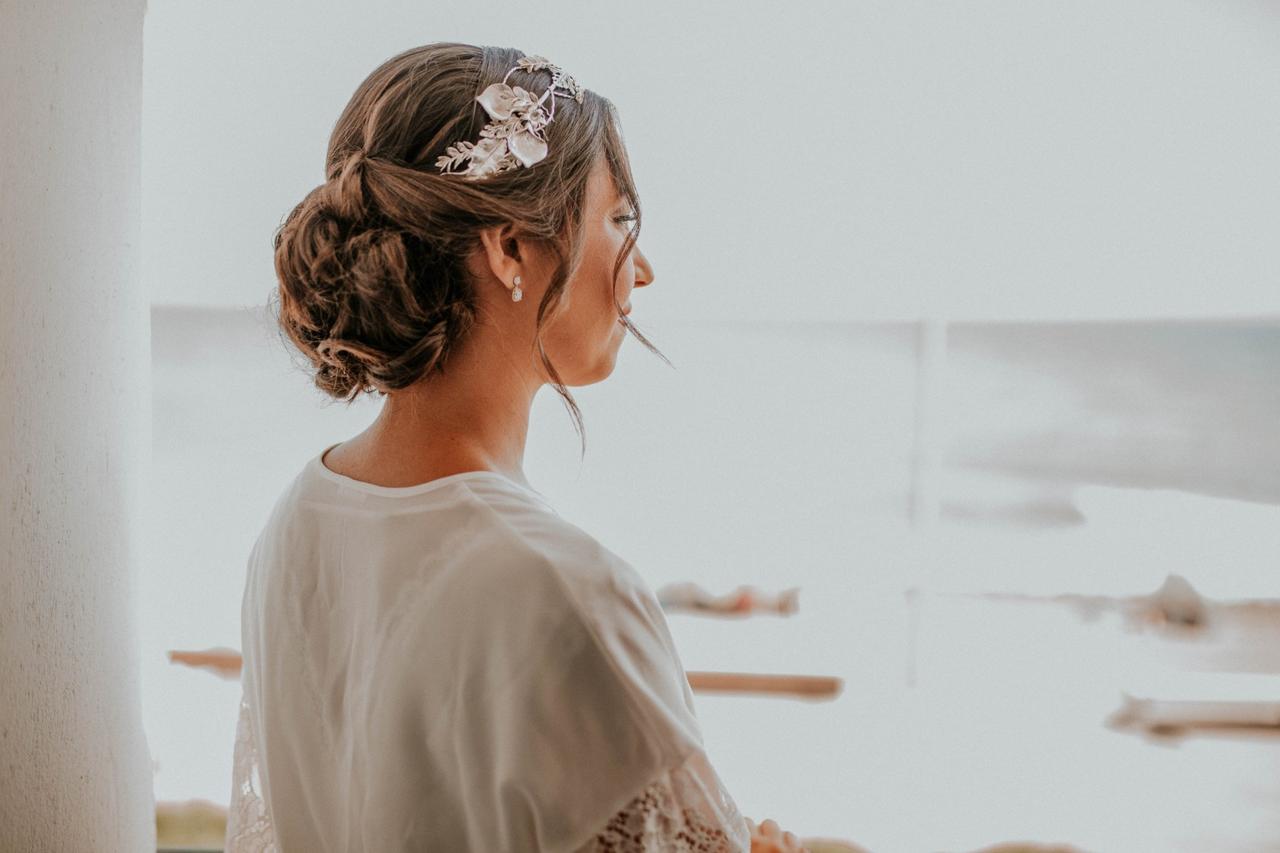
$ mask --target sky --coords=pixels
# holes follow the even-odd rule
[[[722,320],[1097,319],[1280,315],[1280,109],[1280,9],[1273,4],[1198,0],[1088,0],[1062,5],[1000,0],[960,4],[914,2],[774,3],[371,3],[202,3],[154,0],[147,11],[144,71],[143,268],[154,303],[260,306],[275,288],[271,238],[288,211],[321,181],[328,134],[357,84],[384,60],[413,45],[446,40],[508,45],[546,56],[618,106],[643,205],[642,247],[655,268],[655,285],[637,300],[636,317]]]

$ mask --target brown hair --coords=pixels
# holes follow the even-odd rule
[[[619,192],[631,205],[636,218],[613,269],[613,282],[638,238],[640,207],[613,103],[587,88],[580,104],[570,97],[557,98],[554,120],[545,128],[550,153],[541,162],[474,181],[439,172],[434,161],[458,140],[477,140],[489,116],[474,99],[526,55],[516,49],[436,42],[404,51],[381,64],[358,87],[334,127],[327,150],[326,182],[312,190],[289,214],[274,237],[279,304],[277,323],[316,369],[314,384],[332,397],[351,403],[360,393],[386,394],[443,369],[451,353],[476,320],[477,298],[465,261],[479,244],[480,229],[511,222],[520,237],[535,240],[550,249],[559,262],[537,312],[536,348],[557,392],[566,400],[585,449],[580,410],[545,353],[541,336],[545,320],[557,313],[566,284],[581,262],[585,192],[592,167],[602,153]],[[516,70],[507,83],[542,92],[551,80],[547,72]],[[658,356],[668,361],[623,315],[615,293],[615,308],[629,331]]]

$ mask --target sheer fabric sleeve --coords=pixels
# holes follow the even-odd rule
[[[574,549],[574,541],[558,548],[554,561],[530,566],[524,573],[527,583],[505,617],[477,632],[475,661],[463,653],[458,671],[481,673],[464,681],[451,705],[464,709],[430,732],[427,744],[433,754],[441,755],[447,786],[459,792],[472,850],[574,853],[590,842],[638,797],[651,797],[614,825],[614,834],[648,823],[658,832],[681,833],[672,820],[703,830],[705,824],[728,834],[746,823],[724,815],[730,801],[708,765],[691,689],[659,602],[633,568],[590,540]],[[541,599],[556,603],[554,628],[536,615]],[[729,842],[719,849],[727,853],[749,849]],[[658,843],[634,850],[682,849]]]
[[[746,823],[732,798],[723,786],[703,751],[697,749],[680,765],[659,775],[609,821],[607,826],[574,853],[746,853],[750,851],[750,837]]]
[[[263,798],[259,768],[259,751],[248,704],[242,696],[233,757],[233,786],[229,808],[224,853],[279,853],[270,816]]]

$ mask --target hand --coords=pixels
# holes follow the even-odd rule
[[[750,832],[751,842],[751,848],[750,853],[810,853],[809,849],[800,846],[798,838],[791,832],[784,832],[778,824],[771,819],[765,819],[758,827],[750,818],[744,818]]]

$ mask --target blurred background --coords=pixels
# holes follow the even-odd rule
[[[1261,2],[1114,0],[1071,3],[570,3],[200,3],[152,0],[146,14],[143,115],[143,272],[151,294],[155,453],[149,557],[141,578],[143,710],[159,801],[228,803],[239,683],[168,661],[170,649],[238,648],[245,561],[272,503],[308,458],[364,429],[381,405],[373,396],[349,405],[324,399],[273,327],[272,236],[288,211],[322,179],[327,135],[357,84],[382,61],[411,46],[438,40],[508,45],[546,56],[618,106],[643,206],[641,245],[657,274],[630,316],[676,369],[629,340],[607,382],[572,390],[586,417],[586,459],[561,399],[547,388],[536,399],[525,462],[528,479],[567,516],[630,561],[654,588],[691,581],[718,595],[743,585],[800,589],[797,613],[728,618],[668,613],[687,670],[837,675],[845,688],[830,701],[700,693],[696,700],[710,755],[743,813],[805,835],[847,839],[875,851],[970,850],[1017,840],[1091,851],[1280,851],[1280,239],[1280,6]]]

